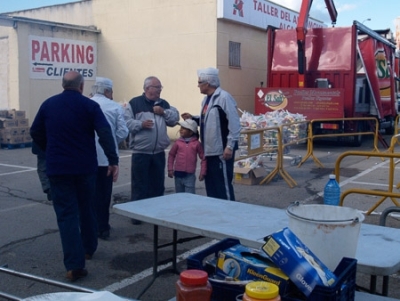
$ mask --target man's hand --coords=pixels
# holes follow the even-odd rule
[[[148,119],[150,120],[146,120],[142,121],[142,128],[149,129],[154,127],[154,120],[152,119]]]
[[[113,178],[113,182],[116,182],[118,178],[119,174],[119,166],[117,165],[109,165],[108,168],[107,176],[110,176],[110,174]]]
[[[232,158],[233,152],[233,150],[227,147],[224,149],[223,158],[224,160],[228,160]]]
[[[153,112],[156,114],[161,116],[164,115],[164,109],[160,106],[154,106],[153,108]]]

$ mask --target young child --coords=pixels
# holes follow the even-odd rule
[[[175,178],[175,187],[176,193],[182,192],[195,193],[195,191],[197,156],[198,155],[201,161],[201,167],[199,177],[199,181],[203,181],[206,174],[206,161],[201,143],[198,140],[197,130],[198,126],[196,122],[190,118],[186,120],[178,123],[182,126],[179,131],[181,136],[174,144],[169,152],[168,161],[168,178]]]

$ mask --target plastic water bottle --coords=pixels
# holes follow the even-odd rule
[[[330,174],[332,175],[329,175],[329,180],[324,189],[324,204],[327,205],[331,205],[338,206],[340,202],[340,187],[336,180],[336,178],[334,174]]]

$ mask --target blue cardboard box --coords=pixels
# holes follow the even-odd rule
[[[309,296],[317,285],[329,287],[334,286],[337,280],[335,274],[326,267],[300,240],[288,227],[283,229],[266,237],[266,242],[262,248],[264,251],[271,259],[290,279],[304,295]]]
[[[223,279],[230,277],[234,280],[246,281],[247,280],[261,280],[270,282],[278,285],[281,293],[282,293],[288,290],[289,281],[289,277],[282,272],[263,251],[247,247],[240,244],[238,244],[219,252],[216,267],[216,275]]]

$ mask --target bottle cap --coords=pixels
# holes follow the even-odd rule
[[[245,288],[245,292],[247,296],[262,300],[265,299],[271,299],[277,297],[279,294],[279,287],[275,284],[263,281],[255,281],[247,284]]]
[[[330,174],[329,177],[329,179],[336,179],[336,178],[335,174]]]
[[[189,269],[189,270],[182,271],[180,274],[180,281],[185,284],[192,285],[202,285],[206,284],[208,279],[208,275],[205,271],[193,269]]]

